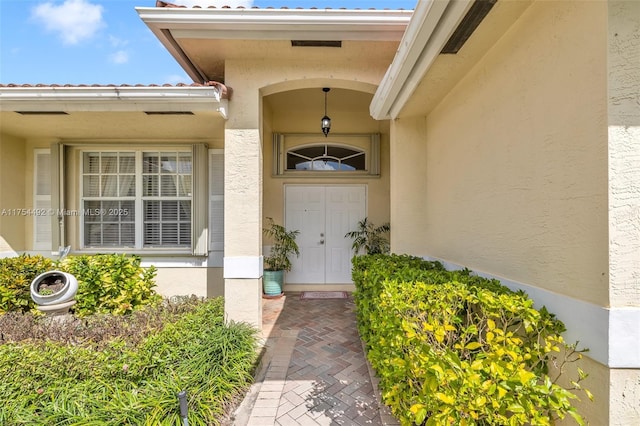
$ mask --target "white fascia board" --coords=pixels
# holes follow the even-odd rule
[[[124,86],[110,87],[86,87],[82,86],[56,87],[46,87],[20,87],[0,88],[0,111],[53,111],[57,110],[72,111],[95,111],[99,110],[118,111],[144,111],[148,110],[161,111],[201,111],[205,110],[218,111],[227,109],[227,99],[221,99],[220,89],[210,86],[146,87],[128,87]]]
[[[397,54],[382,80],[372,100],[370,107],[370,114],[375,119],[395,119],[398,115],[438,55],[473,3],[473,0],[420,0],[417,5],[412,19],[401,42]]]
[[[389,40],[396,41],[401,39],[412,15],[413,10],[357,10],[335,9],[208,9],[186,8],[136,8],[140,17],[160,39],[167,36],[162,31],[168,29],[175,38],[186,37],[222,39],[279,40],[299,39],[306,40]]]

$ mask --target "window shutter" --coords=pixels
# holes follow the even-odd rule
[[[208,233],[209,229],[208,222],[208,199],[207,195],[209,191],[207,177],[208,169],[207,144],[195,144],[192,148],[192,192],[192,244],[193,254],[197,256],[206,256],[208,253],[208,242],[209,238]]]
[[[50,188],[51,196],[50,200],[52,213],[49,217],[51,221],[51,251],[58,252],[60,248],[64,246],[64,217],[63,213],[64,205],[64,160],[65,148],[63,144],[59,143],[52,143],[50,150],[50,177],[51,181]]]
[[[369,171],[371,175],[380,176],[380,134],[371,134],[370,153],[370,158]]]
[[[51,228],[52,230],[51,213],[51,180],[50,149],[36,149],[34,152],[34,194],[33,207],[38,214],[34,216],[33,229],[33,236],[34,240],[33,245],[34,250],[50,250],[52,241]]]
[[[209,218],[210,240],[209,249],[211,252],[214,262],[218,259],[221,267],[224,250],[224,151],[221,149],[210,149],[209,154]]]

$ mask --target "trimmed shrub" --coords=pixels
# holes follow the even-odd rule
[[[472,275],[468,270],[447,272],[438,262],[428,262],[414,257],[392,255],[354,258],[354,280],[357,289],[355,299],[358,311],[358,327],[367,347],[367,356],[380,379],[380,387],[384,401],[403,424],[458,425],[547,425],[557,418],[572,417],[581,425],[584,421],[570,402],[578,397],[572,392],[581,388],[580,381],[587,376],[581,370],[571,389],[562,389],[549,374],[560,375],[566,362],[576,361],[582,355],[573,345],[566,345],[561,335],[565,326],[545,309],[535,310],[532,301],[522,292],[512,292],[495,280],[489,280]],[[550,374],[548,367],[551,362],[560,368]]]
[[[76,298],[77,303],[71,308],[78,317],[96,313],[126,314],[146,305],[159,303],[162,297],[154,291],[155,284],[154,280],[157,270],[152,266],[145,268],[141,267],[140,257],[121,254],[98,254],[94,255],[70,256],[59,262],[58,267],[63,271],[73,274],[78,281],[79,288]]]
[[[49,270],[53,269],[53,261],[42,256],[19,255],[21,256],[4,258],[0,259],[0,314],[10,311],[27,311],[35,306],[30,295],[30,284],[37,276]]]
[[[0,313],[11,311],[25,312],[35,309],[35,303],[31,300],[30,283],[41,273],[52,270],[59,270],[73,274],[78,281],[78,291],[75,299],[77,303],[71,308],[71,312],[78,316],[100,313],[127,314],[143,306],[156,304],[161,301],[161,296],[156,293],[154,279],[157,271],[155,267],[143,268],[139,257],[122,254],[98,254],[94,255],[70,256],[60,261],[53,261],[40,255],[34,256],[24,255],[11,258],[0,259]]]

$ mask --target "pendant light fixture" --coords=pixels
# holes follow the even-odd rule
[[[326,87],[322,89],[325,95],[325,99],[324,106],[325,106],[324,115],[321,120],[321,127],[323,134],[327,137],[331,127],[331,120],[329,116],[328,118],[327,111],[327,94],[330,90],[331,89]]]

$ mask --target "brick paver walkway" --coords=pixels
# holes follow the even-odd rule
[[[266,341],[261,367],[257,374],[256,382],[236,413],[234,425],[243,426],[272,425],[383,425],[398,424],[384,407],[380,409],[375,391],[374,381],[364,356],[361,341],[357,332],[354,305],[351,299],[329,299],[301,300],[300,295],[293,293],[278,299],[265,299],[263,306],[263,335]]]

